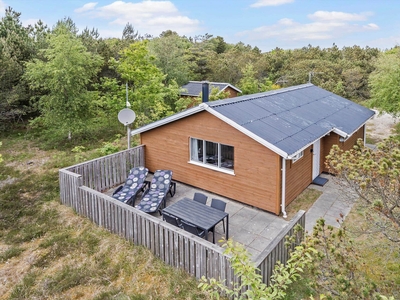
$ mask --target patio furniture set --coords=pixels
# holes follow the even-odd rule
[[[163,216],[163,220],[195,235],[208,240],[208,233],[213,232],[213,243],[215,243],[215,227],[218,223],[223,222],[223,229],[228,240],[229,234],[229,214],[225,212],[226,204],[224,201],[212,198],[210,206],[206,205],[207,201],[207,196],[201,193],[195,193],[193,199],[187,198],[186,197],[166,208],[166,197],[168,193],[173,197],[176,190],[176,183],[172,179],[172,170],[156,170],[153,175],[151,181],[146,180],[148,173],[148,169],[144,167],[136,167],[131,169],[124,184],[115,190],[112,197],[129,205],[133,206],[137,209],[147,213],[153,213],[158,212]],[[139,203],[135,205],[136,196],[141,192],[142,193]],[[226,228],[224,220],[226,218]]]

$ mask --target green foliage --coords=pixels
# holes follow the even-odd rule
[[[18,257],[20,254],[24,252],[24,249],[20,247],[11,247],[6,250],[0,253],[0,262],[3,263],[5,262],[9,259],[14,257]]]
[[[381,111],[396,115],[400,113],[400,92],[398,88],[400,84],[400,48],[397,48],[380,54],[374,63],[375,69],[370,75],[369,79],[369,83],[371,90],[371,97],[370,106],[376,108]]]
[[[303,243],[293,248],[295,249],[291,252],[290,257],[285,265],[279,262],[275,266],[273,274],[271,278],[271,284],[268,286],[263,283],[262,277],[259,271],[251,260],[245,248],[241,244],[235,243],[230,239],[222,246],[226,248],[224,253],[230,256],[230,262],[235,274],[239,279],[239,282],[231,283],[232,288],[225,286],[225,282],[219,281],[213,278],[209,280],[203,277],[199,285],[201,289],[210,292],[212,298],[219,299],[221,294],[225,295],[229,298],[240,299],[261,299],[265,300],[272,299],[284,299],[288,286],[297,280],[305,267],[312,262],[315,251],[312,247],[308,247]],[[291,244],[292,239],[289,238],[289,244]],[[297,228],[301,233],[301,228]]]
[[[268,78],[264,79],[264,83],[263,81],[256,78],[256,73],[257,73],[252,64],[249,64],[242,70],[243,76],[239,82],[239,87],[242,91],[243,96],[244,95],[257,93],[272,90],[281,88],[279,86],[272,83]]]
[[[118,61],[113,60],[114,65],[124,81],[129,83],[129,100],[132,106],[131,108],[135,111],[137,117],[135,123],[139,126],[152,122],[172,114],[171,107],[164,101],[169,98],[171,102],[175,99],[170,99],[173,95],[178,96],[178,85],[173,81],[167,86],[164,85],[165,76],[154,64],[154,57],[149,54],[147,48],[147,41],[133,43],[126,49],[121,52],[121,56]]]
[[[76,153],[75,156],[75,162],[80,162],[84,160],[84,157],[82,155],[83,150],[85,150],[85,147],[83,146],[75,146],[71,151],[75,153]]]
[[[319,293],[323,292],[328,299],[338,298],[341,299],[362,299],[372,297],[376,292],[376,286],[363,277],[358,261],[359,257],[351,239],[349,238],[345,225],[338,229],[326,224],[324,219],[318,219],[313,229],[313,234],[310,241],[318,252],[313,263],[307,266],[307,270],[314,280],[309,280],[309,286]]]
[[[32,30],[23,26],[20,20],[20,13],[15,12],[12,8],[7,8],[4,15],[0,20],[0,129],[3,130],[13,122],[20,122],[23,116],[34,111],[34,108],[30,105],[29,101],[31,93],[26,82],[22,77],[25,71],[24,64],[32,58],[35,54],[36,50],[34,46],[34,41],[30,35]]]
[[[175,103],[176,110],[177,112],[199,105],[202,101],[202,93],[200,93],[198,97],[182,97],[178,99]],[[228,98],[231,96],[230,95],[229,91],[221,91],[216,87],[212,87],[212,84],[211,87],[211,91],[209,95],[209,101],[214,101]]]
[[[120,152],[119,146],[109,142],[104,142],[103,145],[104,146],[100,148],[99,151],[103,156],[118,152],[119,150]]]
[[[2,154],[0,152],[0,163],[3,162]],[[0,148],[2,146],[2,142],[0,140]]]
[[[338,146],[334,146],[331,150],[326,162],[327,166],[332,173],[336,174],[338,179],[353,191],[354,191],[359,198],[369,209],[368,217],[370,222],[392,241],[396,242],[400,242],[400,238],[398,229],[400,225],[400,141],[391,137],[379,143],[375,151],[363,145],[363,141],[360,139],[353,149],[346,151],[341,150]]]
[[[148,44],[149,53],[155,57],[154,64],[166,75],[165,79],[165,83],[168,84],[174,79],[178,85],[181,86],[189,81],[191,74],[191,70],[192,66],[189,61],[189,56],[186,54],[190,45],[189,41],[175,33],[165,34],[162,33],[158,38],[151,39]]]
[[[97,74],[102,61],[101,57],[87,52],[81,41],[65,26],[59,25],[48,38],[49,48],[43,50],[43,56],[46,60],[35,59],[27,64],[27,69],[24,77],[30,82],[31,88],[41,92],[39,103],[39,108],[42,115],[36,120],[43,122],[42,124],[47,127],[56,127],[70,138],[71,134],[83,129],[86,125],[88,120],[92,117],[92,106],[93,92],[87,91],[92,78]]]

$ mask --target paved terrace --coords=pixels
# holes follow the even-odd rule
[[[227,203],[225,212],[229,213],[229,237],[245,246],[254,259],[262,252],[281,230],[284,227],[291,221],[275,215],[242,203],[190,186],[177,182],[176,189],[176,194],[172,198],[168,193],[167,200],[167,207],[185,197],[193,198],[195,192],[200,192],[208,196],[207,205],[210,205],[212,198],[221,199]],[[337,219],[341,212],[345,217],[351,209],[352,203],[339,196],[340,192],[334,181],[330,180],[322,187],[311,184],[309,188],[314,188],[323,191],[323,193],[306,214],[306,231],[311,232],[316,220],[321,217],[325,218],[328,224],[338,227]],[[216,244],[225,234],[223,231],[223,227],[222,222],[215,227],[215,232]],[[330,175],[323,174],[322,176],[331,179]],[[212,241],[212,233],[209,233],[209,241]],[[108,190],[107,195],[112,195],[112,190]],[[141,194],[139,194],[135,203],[138,203]],[[159,212],[154,214],[154,216],[160,218]],[[148,179],[152,179],[152,174],[149,174]]]

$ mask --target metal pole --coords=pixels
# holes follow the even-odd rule
[[[128,149],[130,149],[130,127],[131,126],[127,125],[127,137],[128,145]]]

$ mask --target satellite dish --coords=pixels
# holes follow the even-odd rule
[[[134,111],[128,108],[123,108],[118,114],[118,120],[125,126],[133,123],[136,117],[136,115]]]

